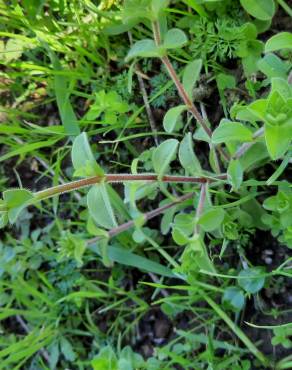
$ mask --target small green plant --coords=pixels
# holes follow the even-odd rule
[[[0,128],[6,135],[2,142],[10,149],[0,156],[2,163],[20,155],[20,163],[30,152],[45,170],[41,171],[35,163],[28,163],[35,170],[35,184],[31,190],[22,185],[22,176],[16,175],[19,185],[3,191],[0,203],[0,226],[6,234],[0,245],[0,298],[0,321],[16,316],[22,332],[20,342],[10,337],[8,349],[0,349],[4,369],[13,368],[91,368],[95,370],[152,369],[250,369],[254,366],[286,368],[289,358],[282,361],[272,360],[262,352],[261,343],[248,337],[241,322],[249,302],[254,302],[258,313],[261,309],[261,295],[272,279],[290,277],[289,258],[269,268],[259,263],[250,251],[258,235],[269,234],[278,240],[285,250],[292,247],[292,192],[284,176],[291,159],[292,122],[291,33],[281,32],[262,41],[259,35],[269,28],[278,4],[289,14],[292,9],[283,1],[210,1],[127,0],[121,1],[84,2],[80,8],[57,1],[50,2],[51,7],[15,3],[15,10],[0,2],[0,11],[12,21],[9,30],[0,32],[5,39],[0,45],[2,52],[1,61],[14,71],[17,88],[18,71],[31,70],[35,82],[26,88],[20,86],[11,115],[11,126],[4,123]],[[33,116],[24,111],[22,104],[39,86],[41,73],[46,76],[46,98],[50,104],[55,98],[60,124],[37,125],[38,105]],[[144,358],[135,347],[143,335],[139,324],[155,313],[156,309],[174,324],[152,338]],[[273,328],[272,345],[290,348],[289,331]],[[194,95],[199,82],[213,87],[206,101]],[[179,316],[191,317],[191,325],[182,331]],[[238,62],[237,75],[226,67],[231,60]],[[142,272],[137,279],[131,275],[134,267]],[[230,102],[226,95],[230,90],[235,94]],[[51,150],[51,158],[47,164],[47,150]],[[8,225],[14,225],[17,239]],[[212,109],[213,98],[219,105]],[[43,187],[38,184],[47,176]]]

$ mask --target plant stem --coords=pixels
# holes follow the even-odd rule
[[[188,193],[188,194],[181,196],[171,203],[165,205],[148,212],[144,214],[144,218],[145,222],[146,222],[155,217],[161,214],[166,210],[182,202],[191,198],[194,194],[195,193]],[[109,230],[108,233],[109,237],[113,237],[135,226],[135,221],[131,220],[129,221]],[[102,237],[98,236],[87,241],[87,244],[90,245],[96,243]]]
[[[211,130],[206,123],[206,122],[190,98],[187,93],[179,78],[170,61],[167,55],[160,58],[161,59],[167,70],[177,89],[180,96],[184,103],[188,108],[188,109],[201,126],[210,139],[212,135]],[[158,22],[153,22],[152,25],[153,32],[156,45],[159,46],[161,42],[160,30]],[[230,159],[226,152],[218,145],[217,149],[227,162]]]
[[[202,183],[201,187],[199,200],[198,205],[196,211],[196,221],[198,220],[201,215],[202,215],[206,198],[207,184],[208,183]],[[198,225],[196,223],[195,230],[195,234],[199,234],[200,229]]]
[[[65,184],[60,185],[47,189],[40,191],[35,193],[35,197],[40,200],[56,195],[61,194],[86,187],[95,184],[99,183],[103,181],[110,183],[117,183],[131,181],[142,181],[147,182],[158,181],[170,183],[204,183],[210,181],[222,180],[226,179],[226,174],[216,175],[214,179],[202,176],[200,177],[183,176],[169,175],[162,176],[161,180],[158,175],[154,174],[107,174],[103,176],[95,176],[75,181]]]
[[[175,183],[195,183],[200,184],[208,182],[212,182],[220,180],[225,180],[228,176],[225,174],[220,174],[213,177],[204,176],[198,177],[187,176],[167,175],[160,177],[155,174],[107,174],[103,176],[95,176],[74,181],[56,186],[43,190],[34,193],[34,196],[32,204],[36,201],[40,201],[57,195],[80,189],[89,186],[100,183],[103,181],[109,183],[121,183],[131,181],[156,182]],[[0,212],[4,212],[7,211],[6,206],[0,206]]]
[[[140,64],[136,63],[136,73],[141,93],[144,103],[149,122],[150,126],[151,129],[154,135],[153,134],[154,141],[156,146],[160,145],[159,144],[157,133],[157,128],[153,114],[153,113],[150,106],[148,97],[144,82],[141,73],[138,73],[137,72],[139,72],[139,65]],[[129,30],[128,35],[131,46],[133,43],[132,35],[130,31]]]
[[[161,59],[165,66],[176,87],[181,98],[190,111],[194,117],[200,124],[208,136],[208,137],[212,137],[212,132],[210,128],[209,128],[201,115],[187,94],[174,69],[167,55],[161,58]]]

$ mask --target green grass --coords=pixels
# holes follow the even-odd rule
[[[292,67],[291,47],[276,49],[272,58],[264,60],[264,41],[283,30],[262,19],[262,8],[247,9],[243,1],[161,1],[166,9],[146,11],[151,0],[61,1],[0,1],[0,189],[3,194],[0,204],[0,220],[21,209],[16,222],[1,229],[0,254],[0,369],[187,370],[212,369],[216,370],[283,369],[291,368],[291,309],[287,300],[291,275],[291,220],[292,198],[288,175],[291,158],[291,140],[281,145],[291,133],[291,113],[286,82]],[[133,61],[126,58],[133,44],[144,39],[165,37],[167,28],[181,29],[187,39],[171,48],[158,45],[163,58],[157,58],[154,41],[151,52],[156,58],[138,57]],[[87,207],[88,186],[42,198],[40,191],[69,183],[76,177],[102,176],[100,168],[106,175],[94,185],[96,202]],[[223,119],[243,125],[252,147],[246,151],[240,135],[230,140],[228,130],[219,145],[208,137],[208,130],[222,129]],[[186,82],[203,92],[201,101],[187,101],[178,79],[183,81],[186,65],[199,58],[198,79]],[[283,117],[273,117],[274,109],[289,117],[290,131],[279,131],[275,140],[255,134],[264,124],[266,131]],[[171,130],[164,130],[163,118],[168,110],[182,104],[187,105]],[[280,22],[292,14],[288,2],[269,0],[275,7],[273,18]],[[108,176],[150,174],[157,177],[151,183],[144,181],[108,180]],[[16,190],[9,195],[5,189],[25,188],[30,201],[24,204]],[[275,87],[274,77],[282,78],[282,97],[272,97]],[[271,106],[265,111],[251,111],[250,103],[259,101]],[[84,133],[82,145],[74,149],[75,138]],[[168,175],[181,176],[183,181],[165,179]],[[190,138],[183,150],[181,143],[188,133]],[[203,179],[203,185],[193,180],[190,175]],[[201,114],[205,117],[201,128],[199,123]],[[99,182],[112,182],[102,188]],[[72,153],[79,165],[71,162]],[[244,152],[237,158],[238,148]]]

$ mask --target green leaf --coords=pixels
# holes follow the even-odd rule
[[[152,157],[152,162],[155,171],[158,175],[160,179],[165,173],[168,169],[170,163],[175,159],[178,145],[180,143],[175,139],[168,139],[159,145],[153,152]]]
[[[271,52],[283,49],[292,49],[292,33],[288,32],[281,32],[269,38],[265,45],[265,53]]]
[[[116,355],[113,350],[111,346],[107,346],[103,348],[102,348],[99,353],[97,357],[96,357],[91,361],[91,365],[93,368],[93,370],[118,370],[118,363]]]
[[[75,170],[74,175],[75,176],[85,177],[98,175],[103,177],[104,173],[103,170],[97,163],[94,157],[87,139],[87,133],[83,132],[75,138],[72,147],[71,155],[72,159],[73,166]]]
[[[275,5],[274,0],[240,0],[240,2],[243,7],[246,11],[247,12],[254,17],[260,20],[269,20],[274,16],[275,10]]]
[[[240,187],[243,180],[243,169],[239,159],[232,159],[229,163],[227,171],[227,178],[229,183],[236,192]]]
[[[64,127],[66,134],[74,136],[79,135],[80,131],[77,118],[75,114],[69,98],[70,98],[70,94],[69,85],[70,82],[66,76],[61,74],[63,70],[62,66],[54,51],[47,47],[49,55],[55,71],[60,72],[55,74],[54,79],[54,88],[58,107],[61,118],[62,123]]]
[[[163,126],[166,132],[170,133],[174,131],[180,117],[181,113],[187,109],[187,106],[185,105],[179,105],[179,106],[169,109],[165,115],[163,121]]]
[[[174,277],[173,273],[170,269],[159,263],[151,260],[149,258],[143,257],[132,252],[122,247],[109,245],[108,248],[108,256],[111,261],[119,263],[123,265],[134,267],[144,271],[150,272],[161,275],[161,276]],[[101,255],[100,247],[97,245],[90,247],[94,252]]]
[[[265,281],[265,277],[263,276],[264,272],[263,268],[259,267],[254,267],[252,268],[248,268],[240,272],[238,282],[239,286],[243,288],[247,293],[255,294],[263,288]]]
[[[184,69],[182,82],[185,89],[189,97],[192,99],[192,94],[193,88],[199,77],[201,71],[202,65],[202,59],[196,59],[188,64]]]
[[[5,62],[9,62],[13,60],[19,59],[23,53],[24,43],[22,40],[19,39],[9,38],[5,46],[4,45],[3,41],[1,42],[2,46],[0,52],[0,60],[4,60]]]
[[[65,232],[61,239],[58,242],[59,247],[60,245],[60,250],[58,254],[58,260],[62,261],[64,257],[67,258],[74,258],[76,261],[78,267],[81,267],[83,264],[82,258],[86,250],[87,244],[85,240],[79,236],[71,233],[68,231],[69,232]]]
[[[287,78],[288,70],[288,66],[278,57],[274,54],[268,54],[263,57],[263,58],[259,60],[257,64],[260,71],[266,75],[269,78],[279,77],[284,79]]]
[[[10,223],[14,223],[21,212],[27,205],[31,203],[34,198],[34,197],[33,193],[28,190],[24,189],[10,189],[3,192],[3,196],[4,202],[6,206],[8,209],[8,218]]]
[[[67,361],[72,362],[76,359],[76,355],[71,344],[65,337],[61,337],[60,344],[60,348],[62,353]]]
[[[177,28],[173,28],[169,30],[168,30],[164,38],[163,47],[167,49],[174,49],[183,47],[188,41],[186,34],[181,30]]]
[[[156,46],[154,40],[150,39],[142,39],[144,40],[137,41],[131,48],[126,57],[126,61],[128,61],[136,57],[145,57],[143,58],[159,57],[163,56],[164,52],[163,48],[159,47]]]
[[[224,219],[225,211],[221,208],[211,208],[204,212],[198,221],[198,225],[200,225],[204,231],[209,232],[219,228],[221,225]]]
[[[151,5],[152,13],[155,19],[158,20],[159,16],[162,14],[164,9],[168,6],[170,1],[168,0],[158,0],[160,1],[155,0],[151,0]]]
[[[164,8],[168,6],[170,0],[125,0],[122,15],[123,22],[129,24],[129,23],[134,24],[142,20],[147,19],[152,22],[158,19],[162,13]]]
[[[219,127],[216,128],[213,133],[212,138],[212,142],[215,144],[225,143],[227,142],[234,141],[243,142],[252,141],[252,134],[251,130],[250,130],[242,124],[237,122],[231,122],[225,119],[223,119],[220,123]]]
[[[189,243],[186,247],[181,258],[182,262],[182,268],[185,273],[189,273],[192,271],[196,272],[201,270],[206,271],[213,273],[216,272],[215,268],[213,264],[208,255],[206,247],[204,242],[199,235],[194,235]]]
[[[245,300],[244,294],[242,290],[240,288],[236,287],[227,287],[224,292],[224,294],[222,300],[223,302],[228,304],[230,306],[236,311],[240,311],[243,308]]]
[[[200,163],[197,157],[194,152],[193,147],[193,141],[191,133],[190,132],[185,135],[185,136],[181,142],[179,148],[179,158],[180,162],[186,171],[192,175],[199,175],[202,171]]]
[[[265,137],[266,145],[270,156],[274,161],[282,157],[288,149],[291,141],[292,135],[292,125],[286,126],[281,126],[279,125],[273,126],[266,124],[265,127]]]
[[[269,102],[270,100],[270,96],[276,91],[281,95],[284,100],[289,100],[287,99],[292,98],[292,85],[288,83],[287,79],[280,78],[276,77],[275,77],[271,79],[271,93],[269,96]],[[277,110],[282,110],[283,107],[278,105],[278,108],[276,105],[275,108]],[[290,108],[291,110],[291,105],[290,105],[286,108]]]
[[[117,223],[115,217],[111,204],[106,185],[103,181],[102,183],[92,186],[87,195],[87,204],[90,214],[97,225],[98,225],[107,229],[110,229],[114,227],[117,227]]]

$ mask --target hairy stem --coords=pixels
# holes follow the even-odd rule
[[[161,214],[168,209],[182,202],[191,198],[194,194],[195,193],[189,193],[187,194],[182,196],[178,198],[174,201],[170,203],[155,209],[144,214],[144,218],[145,222],[146,222],[155,217]],[[131,220],[127,222],[109,230],[108,233],[109,237],[113,237],[135,226],[135,221]],[[87,241],[87,244],[90,245],[96,243],[99,239],[100,241],[100,237],[98,236]]]
[[[225,174],[220,174],[213,177],[204,176],[196,177],[188,176],[166,175],[161,177],[155,174],[107,174],[103,176],[95,176],[78,180],[63,184],[43,190],[34,193],[34,196],[32,204],[36,201],[39,201],[58,195],[100,183],[104,181],[108,183],[120,183],[134,181],[150,182],[179,183],[194,183],[201,184],[207,182],[212,182],[220,180],[225,180],[228,176]],[[4,212],[7,211],[6,206],[2,205],[0,208],[0,212]]]
[[[188,108],[188,109],[192,114],[193,116],[201,126],[210,139],[212,135],[211,130],[206,123],[206,122],[190,98],[187,93],[179,78],[170,61],[167,55],[160,58],[166,68],[177,89],[180,96],[184,103]],[[158,47],[161,43],[160,29],[158,22],[153,22],[152,26],[155,42]],[[230,159],[227,153],[219,146],[215,149],[217,149],[226,161]]]

